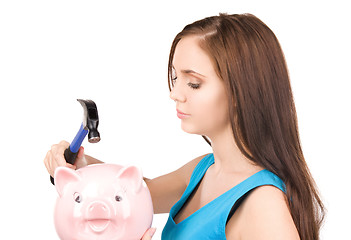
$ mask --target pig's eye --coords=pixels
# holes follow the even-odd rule
[[[122,197],[118,195],[116,195],[115,198],[116,201],[118,202],[122,201]]]
[[[82,201],[82,197],[81,196],[78,192],[75,192],[73,196],[75,201],[75,202],[80,203]]]

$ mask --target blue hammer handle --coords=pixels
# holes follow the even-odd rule
[[[80,128],[78,132],[68,148],[65,150],[64,155],[66,162],[67,162],[73,165],[75,161],[78,154],[79,149],[84,139],[88,133],[88,130],[85,129],[82,123]],[[51,182],[54,186],[54,179],[51,175],[50,178]]]

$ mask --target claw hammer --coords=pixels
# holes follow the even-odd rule
[[[64,157],[67,163],[74,164],[75,161],[78,154],[78,151],[86,135],[88,135],[88,141],[91,143],[96,143],[100,141],[100,135],[97,129],[99,122],[98,113],[96,105],[94,101],[90,100],[76,99],[82,106],[84,110],[84,114],[83,121],[78,132],[68,148],[64,151]],[[54,177],[50,176],[51,183],[54,185]]]

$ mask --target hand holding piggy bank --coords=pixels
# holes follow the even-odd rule
[[[140,169],[134,166],[126,167],[114,164],[94,164],[77,170],[77,171],[64,167],[58,167],[55,172],[55,185],[59,195],[56,203],[54,220],[57,233],[62,240],[140,240],[147,229],[151,227],[153,215],[153,207],[150,193],[143,179]]]

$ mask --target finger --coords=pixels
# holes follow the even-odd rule
[[[64,166],[66,165],[66,161],[64,157],[64,153],[65,149],[66,149],[64,145],[56,145],[52,150],[53,160],[55,163],[56,167],[59,166]]]
[[[51,175],[51,171],[50,160],[50,153],[51,155],[50,151],[48,151],[44,159],[44,164],[49,174]]]
[[[76,166],[69,163],[66,163],[65,167],[72,168],[70,169],[76,170]]]
[[[79,160],[83,158],[84,156],[84,148],[85,147],[81,146],[78,151],[77,160]]]
[[[64,157],[64,152],[66,148],[66,146],[69,146],[69,143],[65,141],[62,141],[58,144],[56,144],[52,145],[52,146],[47,159],[49,170],[50,174],[51,173],[52,177],[54,173],[56,168],[59,166],[66,166],[66,161]],[[67,167],[71,167],[71,168],[73,167],[69,166]]]
[[[151,228],[147,230],[144,235],[142,239],[143,240],[151,240],[153,235],[154,235],[154,234],[156,230],[156,228]]]
[[[53,162],[52,152],[50,150],[47,155],[47,167],[48,171],[51,176],[54,176],[55,164],[54,160]]]
[[[49,153],[50,152],[47,152],[45,157],[43,161],[45,166],[47,170],[48,172],[49,170],[48,165],[48,161],[49,155],[48,157]]]
[[[70,145],[69,142],[68,142],[64,140],[63,140],[61,141],[60,141],[59,145],[63,147],[65,149],[67,149],[69,146]]]
[[[62,141],[58,144],[53,145],[51,149],[54,155],[57,154],[63,155],[65,150],[68,148],[69,148],[69,143],[65,141]]]

